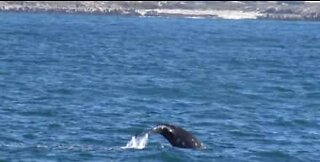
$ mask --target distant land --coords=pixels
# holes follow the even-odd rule
[[[320,1],[61,1],[63,2],[55,1],[0,1],[0,11],[3,12],[9,11],[20,12],[52,12],[75,13],[88,13],[93,14],[116,15],[141,16],[154,16],[177,17],[202,18],[233,19],[265,19],[288,20],[305,20],[320,21]]]

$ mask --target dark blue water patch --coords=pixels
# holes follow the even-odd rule
[[[281,151],[277,151],[276,150],[272,151],[264,152],[263,151],[259,152],[257,152],[257,155],[260,157],[257,157],[257,160],[271,160],[288,161],[293,161],[297,162],[299,161],[303,161],[303,159],[294,158],[287,153]]]

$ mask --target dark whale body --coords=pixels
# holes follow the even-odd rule
[[[189,132],[180,127],[172,125],[166,124],[162,124],[157,126],[152,129],[152,132],[158,133],[165,137],[170,143],[173,146],[183,148],[203,148],[203,144],[194,136]]]

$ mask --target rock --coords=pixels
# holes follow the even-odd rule
[[[85,13],[110,15],[149,16],[165,16],[194,17],[219,17],[219,14],[212,14],[215,13],[222,13],[233,14],[238,13],[251,14],[254,12],[253,16],[242,17],[245,18],[269,19],[288,20],[312,20],[316,21],[320,20],[320,3],[315,2],[295,1],[248,1],[189,1],[113,1],[61,1],[63,2],[55,1],[0,1],[0,11],[34,12],[54,12],[77,13]],[[224,15],[220,18],[230,18],[237,17],[236,15]],[[177,10],[183,10],[187,12],[171,12]],[[202,11],[200,12],[189,12],[191,11]]]

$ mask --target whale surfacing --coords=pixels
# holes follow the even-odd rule
[[[174,125],[166,124],[161,124],[157,126],[153,128],[152,128],[151,132],[158,133],[165,137],[170,143],[171,145],[175,147],[186,148],[203,148],[204,146],[202,142],[201,142],[194,136],[189,132],[182,128]]]

